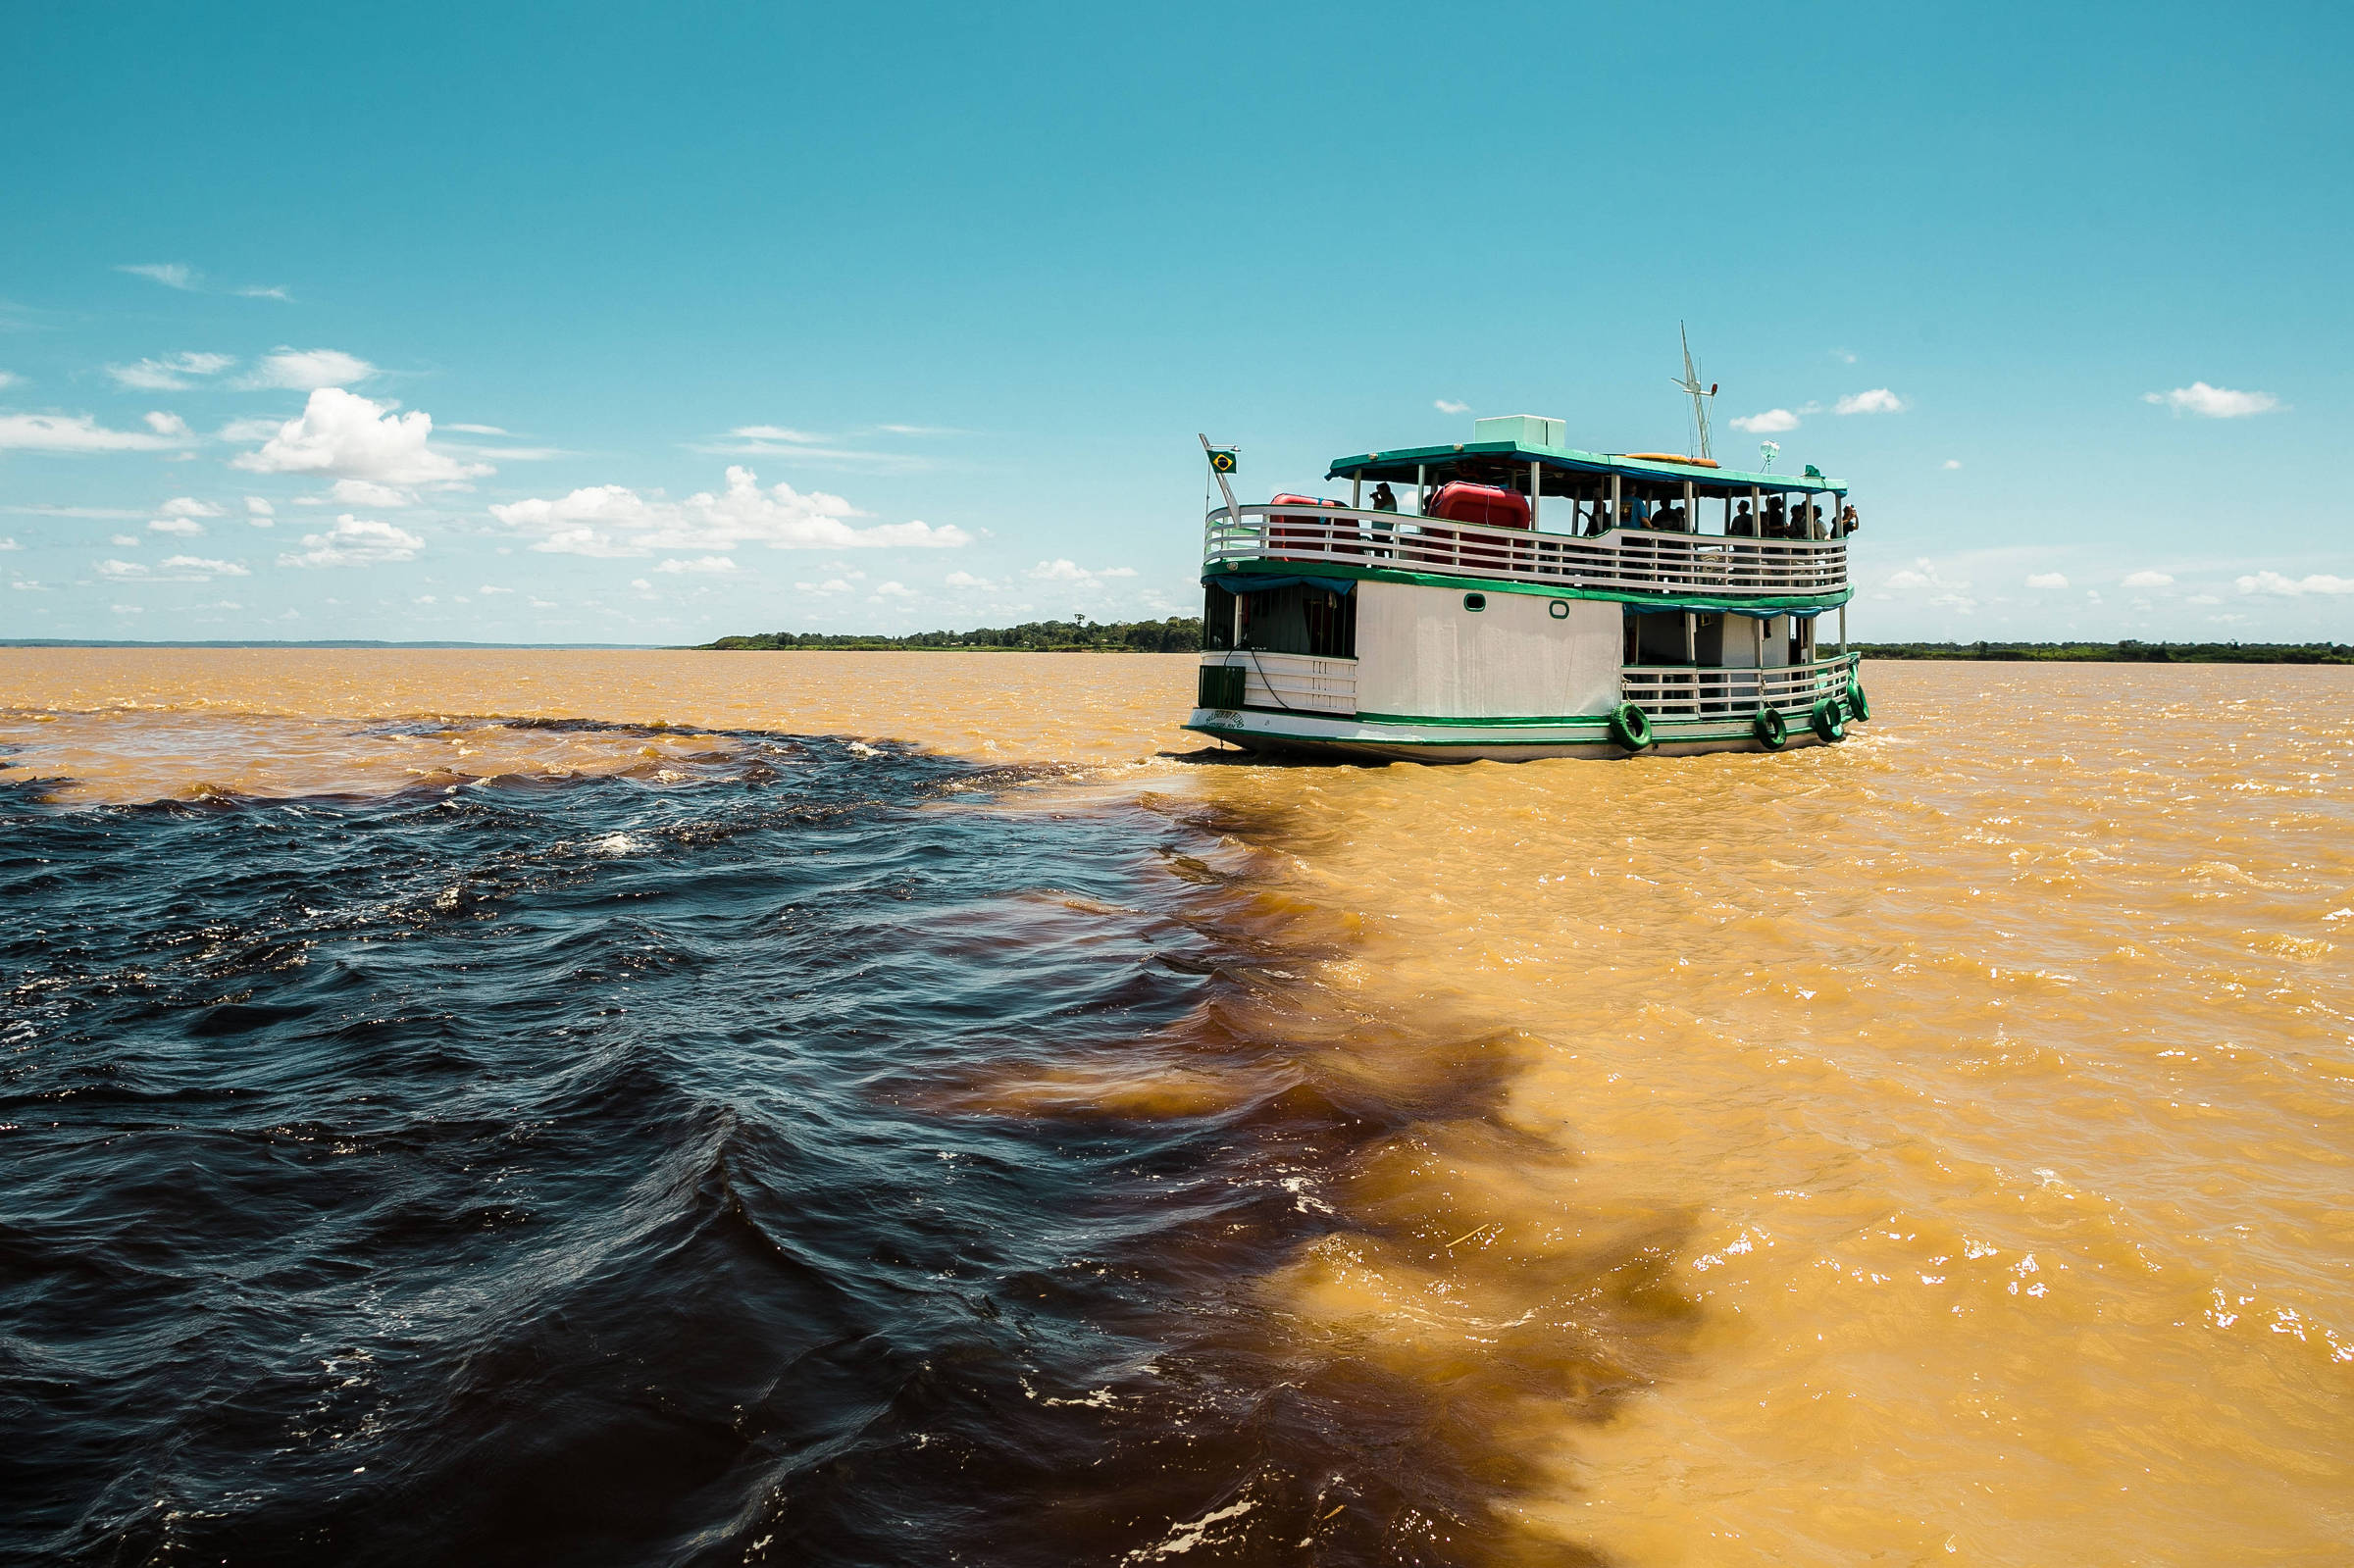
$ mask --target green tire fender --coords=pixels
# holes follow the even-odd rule
[[[1870,718],[1869,704],[1861,681],[1852,677],[1846,688],[1845,699],[1849,715],[1854,722],[1868,722]]]
[[[1810,717],[1811,727],[1819,739],[1827,743],[1843,740],[1845,736],[1845,725],[1837,698],[1825,697],[1818,700],[1812,710]]]
[[[1622,702],[1610,714],[1609,734],[1613,742],[1630,752],[1640,752],[1649,748],[1654,742],[1652,724],[1644,710],[1633,702]]]
[[[1755,737],[1769,751],[1779,751],[1788,744],[1788,726],[1783,714],[1769,706],[1761,706],[1754,717],[1752,727]]]

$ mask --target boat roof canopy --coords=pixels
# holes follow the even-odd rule
[[[1532,463],[1539,466],[1543,494],[1571,495],[1587,476],[1616,474],[1635,481],[1680,485],[1689,481],[1700,494],[1745,494],[1752,490],[1847,494],[1847,485],[1809,468],[1804,475],[1751,473],[1679,462],[1534,446],[1515,441],[1471,442],[1353,455],[1332,460],[1326,479],[1344,478],[1415,483],[1418,474],[1428,485],[1454,481],[1518,485]]]

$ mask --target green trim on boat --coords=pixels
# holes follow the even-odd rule
[[[1436,467],[1469,458],[1508,459],[1518,465],[1533,462],[1556,471],[1606,475],[1613,473],[1637,479],[1686,481],[1714,488],[1742,489],[1753,488],[1767,492],[1846,493],[1850,487],[1843,481],[1818,476],[1757,473],[1670,462],[1657,462],[1566,448],[1533,447],[1510,441],[1466,443],[1393,450],[1336,458],[1328,466],[1327,479],[1359,476],[1412,482],[1417,466]]]
[[[1548,598],[1584,599],[1634,604],[1657,610],[1795,610],[1835,608],[1852,600],[1854,584],[1835,591],[1802,595],[1716,596],[1682,594],[1670,597],[1634,590],[1588,588],[1470,576],[1447,576],[1323,561],[1267,560],[1227,561],[1215,570],[1205,568],[1202,582],[1213,584],[1226,574],[1298,576],[1312,567],[1312,575],[1460,590],[1472,583],[1484,591],[1504,591]]]
[[[1463,717],[1396,715],[1360,712],[1353,717],[1357,723],[1449,727],[1469,727],[1527,728],[1546,727],[1568,728],[1598,728],[1608,726],[1610,715]]]

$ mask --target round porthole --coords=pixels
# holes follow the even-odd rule
[[[1466,593],[1463,597],[1463,606],[1465,610],[1474,612],[1483,611],[1486,605],[1486,598],[1483,593]]]
[[[1553,619],[1567,619],[1570,613],[1569,601],[1557,599],[1550,601],[1548,613]]]

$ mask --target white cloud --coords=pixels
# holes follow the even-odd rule
[[[1051,562],[1042,561],[1026,572],[1024,576],[1037,581],[1093,584],[1108,579],[1135,578],[1138,574],[1134,568],[1115,567],[1093,570],[1082,568],[1069,559],[1059,558]]]
[[[1840,397],[1834,406],[1834,413],[1842,415],[1902,412],[1908,405],[1888,388],[1883,387]]]
[[[2169,406],[2175,414],[2187,413],[2208,418],[2239,418],[2275,411],[2283,406],[2273,394],[2260,391],[2242,391],[2213,386],[2201,380],[2164,393],[2145,393],[2143,399],[2147,403]]]
[[[477,589],[478,594],[485,595],[494,595],[511,594],[517,591],[511,588],[485,584]]]
[[[909,588],[896,581],[886,581],[877,586],[876,595],[880,597],[910,598],[919,596],[916,590]]]
[[[249,522],[254,526],[266,528],[273,526],[275,511],[273,504],[265,498],[247,495],[244,500]]]
[[[202,524],[191,518],[183,517],[171,517],[154,520],[147,525],[151,531],[181,536],[199,536],[207,532]]]
[[[185,518],[217,518],[225,515],[225,509],[219,505],[185,496],[170,498],[156,509],[160,516]]]
[[[797,582],[793,584],[797,591],[829,594],[852,591],[851,583],[840,578],[833,578],[821,583]]]
[[[327,533],[306,535],[301,541],[306,550],[281,554],[278,559],[281,566],[320,568],[369,565],[413,560],[426,542],[419,536],[391,524],[343,514]]]
[[[98,426],[91,416],[0,415],[0,449],[59,452],[86,452],[165,449],[182,444],[181,440],[167,438],[174,432],[146,433],[109,430]]]
[[[1733,428],[1755,433],[1770,433],[1787,431],[1799,428],[1800,418],[1787,409],[1777,407],[1755,415],[1736,417],[1728,422]]]
[[[2235,579],[2235,586],[2240,593],[2289,597],[2354,594],[2354,578],[2316,574],[2293,580],[2276,572],[2266,571]]]
[[[122,273],[143,277],[172,288],[182,290],[193,290],[196,286],[197,274],[185,264],[167,263],[163,264],[141,264],[118,266],[115,270]]]
[[[805,445],[820,445],[835,438],[830,436],[781,427],[756,425],[732,429],[728,433],[732,436],[751,440]]]
[[[332,387],[343,387],[379,375],[379,368],[355,356],[329,348],[300,351],[282,347],[264,357],[238,384],[249,389],[274,388],[308,391]]]
[[[156,411],[142,415],[143,422],[157,434],[173,438],[177,441],[188,439],[192,433],[185,421],[178,415],[166,412]]]
[[[232,290],[239,297],[268,299],[290,303],[292,297],[288,288],[282,285],[248,285]]]
[[[114,604],[109,607],[114,614],[130,616],[144,614],[144,608],[136,605]]]
[[[443,427],[446,430],[475,434],[500,436],[506,436],[509,432],[503,429],[485,425],[471,424],[451,424]]]
[[[1959,470],[1964,466],[1960,460],[1948,459],[1942,464],[1942,468],[1947,471]]]
[[[994,585],[987,580],[958,569],[948,574],[945,581],[946,584],[952,588],[989,588]]]
[[[138,547],[145,542],[139,535],[131,534],[115,534],[110,536],[110,543],[118,547]]]
[[[2140,570],[2130,574],[2122,580],[2122,585],[2128,588],[2150,588],[2170,586],[2175,582],[2172,575],[2154,570]]]
[[[414,504],[414,495],[408,491],[362,479],[342,479],[330,487],[330,498],[333,503],[371,507],[404,507]]]
[[[2034,589],[2058,589],[2070,587],[2069,581],[2065,575],[2058,573],[2029,574],[2025,579],[2025,586]]]
[[[1451,415],[1458,415],[1470,411],[1470,404],[1442,398],[1434,400],[1434,408],[1443,413]]]
[[[20,375],[5,371],[0,371],[0,390],[24,383],[25,379]]]
[[[0,553],[19,551],[23,546],[12,536],[7,537],[0,537]]]
[[[129,365],[108,365],[106,373],[124,387],[146,390],[185,390],[194,383],[188,379],[214,376],[235,363],[232,357],[225,354],[189,352],[162,358],[143,359]]]
[[[175,555],[167,558],[152,570],[141,564],[111,559],[100,562],[96,569],[101,577],[116,581],[148,581],[202,582],[224,577],[245,577],[251,574],[242,564],[188,555]]]
[[[389,408],[339,388],[323,386],[311,392],[303,415],[281,426],[261,449],[238,456],[232,466],[257,473],[320,473],[401,485],[428,484],[462,487],[465,480],[493,472],[491,465],[462,463],[431,448],[432,418],[422,409],[395,414]]]
[[[1829,351],[1830,357],[1844,364],[1855,364],[1859,356],[1851,350],[1835,348]]]
[[[717,555],[710,555],[691,560],[674,558],[662,561],[656,568],[657,572],[675,574],[724,574],[737,572],[738,568],[730,557]]]
[[[1901,569],[1886,580],[1883,586],[1899,588],[1924,587],[1931,584],[1932,579],[1925,573],[1911,569]]]
[[[784,482],[763,489],[749,468],[729,467],[724,493],[700,492],[682,502],[650,499],[620,485],[588,486],[557,499],[532,499],[488,508],[496,519],[521,533],[540,535],[535,551],[611,557],[641,555],[664,549],[722,551],[758,542],[774,548],[956,547],[971,543],[971,536],[952,524],[936,528],[920,521],[856,528],[844,520],[865,515],[842,497],[818,491],[797,492]]]
[[[262,418],[246,418],[231,421],[222,427],[217,433],[219,439],[234,445],[267,440],[281,430],[285,422],[280,419]]]

